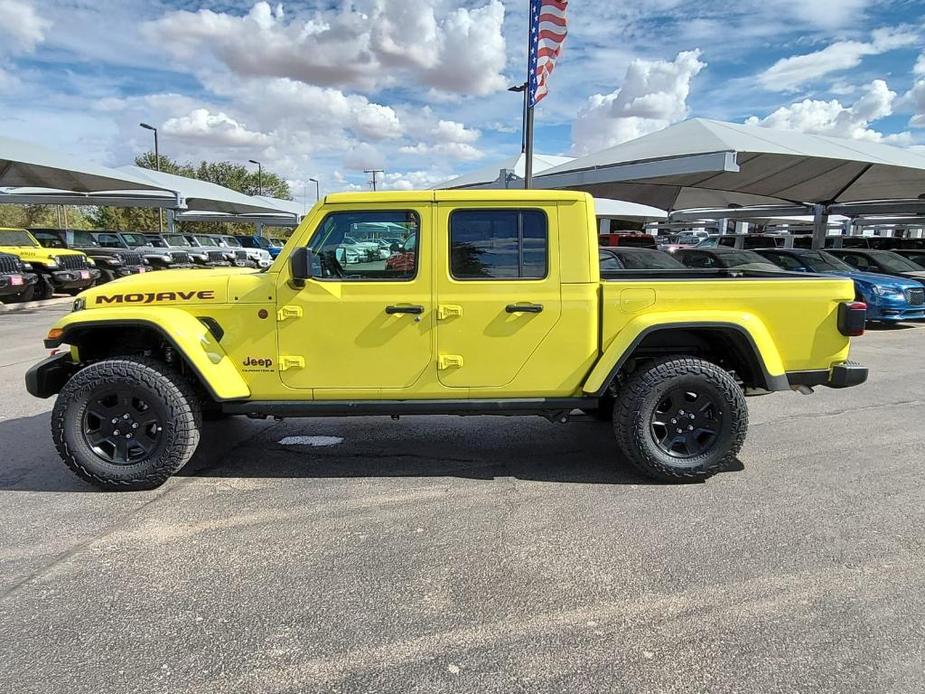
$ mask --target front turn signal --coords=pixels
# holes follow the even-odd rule
[[[47,335],[46,340],[52,342],[56,341],[60,341],[63,337],[64,331],[62,328],[53,328],[49,330]]]

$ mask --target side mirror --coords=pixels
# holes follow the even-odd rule
[[[303,246],[295,249],[290,257],[290,264],[291,278],[294,285],[298,287],[304,286],[306,280],[312,278],[312,266],[313,256],[312,251],[308,248]]]

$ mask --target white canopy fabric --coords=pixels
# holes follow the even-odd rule
[[[884,144],[700,119],[694,119],[543,171],[533,180],[537,188],[565,188],[585,190],[597,196],[624,199],[674,210],[698,207],[725,207],[731,205],[758,205],[778,202],[823,203],[881,200],[915,199],[925,191],[925,154]]]
[[[646,221],[667,219],[668,213],[664,210],[649,206],[625,201],[600,198],[594,198],[596,216],[599,217],[638,221]]]
[[[437,189],[479,188],[512,188],[523,187],[522,181],[525,174],[526,155],[522,153],[515,156],[445,182],[435,187]],[[570,162],[573,158],[540,154],[533,154],[533,174]],[[501,169],[513,171],[515,178],[507,182],[499,180]]]
[[[147,169],[132,165],[119,167],[119,170],[151,183],[153,186],[177,192],[185,202],[186,208],[192,211],[224,212],[232,214],[261,213],[273,213],[282,211],[277,207],[266,203],[258,199],[210,182]]]
[[[251,196],[252,198],[280,211],[290,214],[296,215],[300,217],[304,215],[307,211],[302,203],[296,201],[274,198],[266,196]]]
[[[161,187],[145,179],[141,179],[129,172],[87,163],[83,159],[31,143],[0,136],[0,188],[36,188],[85,193],[119,190],[155,190]]]

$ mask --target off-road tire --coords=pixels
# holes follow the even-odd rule
[[[671,356],[650,362],[627,381],[618,397],[613,415],[613,424],[618,448],[623,457],[646,476],[664,482],[693,482],[705,480],[728,466],[736,457],[744,442],[748,424],[747,406],[742,390],[730,374],[712,362],[687,356]],[[660,447],[653,432],[653,416],[666,395],[685,386],[691,386],[702,389],[719,403],[718,425],[715,439],[710,447],[693,457],[681,459],[672,456]]]
[[[161,362],[149,358],[126,356],[95,362],[76,373],[64,386],[59,394],[52,412],[52,434],[57,449],[65,463],[78,477],[103,489],[112,491],[153,489],[161,485],[189,461],[196,449],[200,439],[201,421],[200,404],[193,388],[180,374]],[[163,410],[165,422],[157,448],[145,459],[129,464],[114,464],[97,455],[87,442],[82,431],[85,410],[95,394],[113,387],[121,384],[140,389]]]
[[[50,280],[48,280],[45,276],[40,274],[34,290],[34,300],[44,300],[51,299],[54,294],[54,288]]]

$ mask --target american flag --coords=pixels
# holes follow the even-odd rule
[[[529,67],[529,104],[532,108],[548,94],[548,80],[554,68],[567,34],[566,10],[568,4],[567,0],[530,0],[530,44]]]

